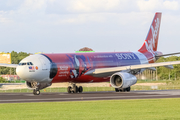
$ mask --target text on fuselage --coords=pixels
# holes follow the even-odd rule
[[[118,54],[114,54],[116,55],[118,59],[136,59],[135,55],[132,53],[116,53]]]

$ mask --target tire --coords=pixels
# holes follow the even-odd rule
[[[79,86],[79,91],[78,89],[79,93],[81,93],[83,92],[83,87],[81,86]]]
[[[40,91],[38,90],[36,90],[36,95],[40,95]]]
[[[69,93],[71,93],[71,86],[68,86],[67,91]]]
[[[36,90],[34,88],[33,93],[35,96],[36,94]]]
[[[122,88],[118,91],[123,92],[125,92],[126,89]]]
[[[77,86],[76,86],[74,90],[74,93],[78,93],[79,89]]]
[[[131,88],[129,87],[125,89],[127,90],[125,91],[130,92]]]
[[[117,92],[120,92],[119,88],[115,88],[116,93]]]

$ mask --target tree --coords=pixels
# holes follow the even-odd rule
[[[6,79],[5,79],[1,77],[0,78],[0,83],[6,83],[7,82]]]
[[[14,64],[18,64],[21,60],[30,55],[30,54],[24,52],[20,52],[18,53],[14,51],[12,51],[11,54],[11,63]],[[0,67],[0,74],[10,74],[11,71],[11,74],[16,74],[15,69],[6,67]]]
[[[86,47],[82,48],[78,51],[93,51],[93,49]]]

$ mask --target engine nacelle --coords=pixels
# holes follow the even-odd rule
[[[137,82],[137,80],[136,76],[133,75],[129,73],[125,72],[119,72],[115,73],[111,76],[110,81],[111,86],[115,88],[127,88],[133,85]]]
[[[45,83],[31,82],[26,82],[26,86],[31,89],[35,89],[38,88],[39,90],[43,89],[52,85],[52,83]]]

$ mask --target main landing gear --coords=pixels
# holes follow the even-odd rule
[[[118,92],[127,92],[125,91],[130,92],[131,88],[129,87],[127,88],[115,88],[115,91]]]
[[[40,93],[39,89],[37,88],[33,90],[33,94],[35,95],[39,95]]]
[[[73,84],[71,88],[71,86],[68,86],[67,91],[69,93],[79,93],[77,92],[82,93],[83,91],[83,87],[81,86],[77,87],[76,84]]]

